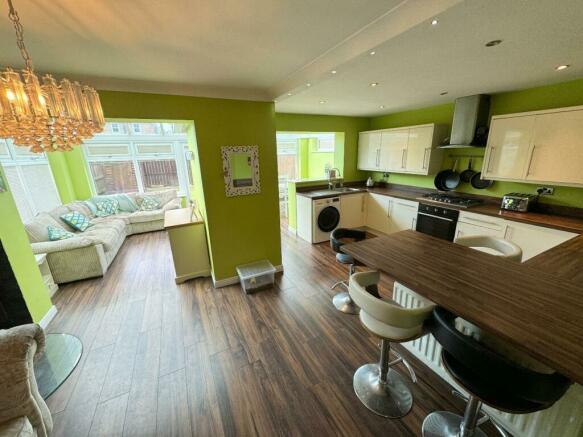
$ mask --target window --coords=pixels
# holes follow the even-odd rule
[[[182,194],[188,193],[192,184],[192,180],[186,132],[186,125],[174,123],[107,123],[105,132],[84,143],[84,149],[93,183],[95,193],[99,195],[128,192],[146,192],[174,188]],[[116,134],[113,125],[118,125],[117,130],[124,134]]]
[[[26,148],[14,146],[10,140],[0,140],[0,162],[4,169],[8,183],[21,218],[25,224],[41,212],[48,211],[60,205],[61,202],[46,155],[29,152]]]

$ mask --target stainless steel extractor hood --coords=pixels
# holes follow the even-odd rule
[[[451,134],[449,143],[441,146],[443,148],[482,147],[486,145],[490,104],[490,96],[486,95],[474,95],[472,96],[462,97],[455,100],[454,114]]]

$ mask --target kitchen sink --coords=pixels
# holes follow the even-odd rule
[[[341,188],[336,188],[331,191],[346,193],[347,192],[359,192],[363,190],[359,188],[343,187],[339,187]]]

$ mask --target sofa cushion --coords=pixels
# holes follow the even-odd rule
[[[78,231],[83,232],[93,225],[88,217],[78,211],[74,211],[61,216],[61,219],[71,227]]]
[[[60,223],[55,220],[52,216],[45,212],[38,214],[33,220],[26,224],[25,223],[25,228],[31,243],[44,242],[49,241],[48,232],[48,227],[51,226],[57,228],[63,228]]]
[[[64,229],[60,227],[58,227],[48,226],[47,230],[48,236],[49,241],[57,241],[71,238],[75,237],[75,234]]]
[[[104,195],[95,196],[86,202],[89,206],[96,209],[96,204],[103,201],[112,199],[118,201],[119,205],[119,211],[128,212],[134,212],[138,210],[138,206],[133,196],[123,193],[118,194]]]
[[[152,211],[160,208],[161,204],[159,200],[152,196],[141,196],[139,199],[140,210],[143,211]]]
[[[0,424],[0,436],[11,437],[37,437],[37,432],[33,429],[32,425],[26,416],[21,416]]]
[[[126,227],[129,222],[127,218],[120,217],[120,215],[124,215],[129,213],[122,213],[114,216],[102,217],[98,217],[92,220],[94,226],[82,235],[85,235],[94,228],[99,229],[105,228],[114,230],[120,235],[126,236]]]
[[[97,211],[96,214],[97,217],[105,217],[117,214],[119,210],[119,202],[115,199],[109,199],[105,200],[96,202]]]
[[[76,202],[69,203],[67,206],[70,211],[75,211],[80,213],[90,218],[94,216],[95,215],[95,211],[94,211],[88,206],[86,202],[80,201],[74,201]]]
[[[146,195],[150,196],[154,198],[159,201],[161,206],[163,206],[169,202],[177,197],[177,192],[173,189],[168,189],[170,190],[165,190],[153,192],[148,192]]]
[[[69,226],[66,222],[61,219],[61,216],[66,214],[70,212],[70,211],[67,205],[63,205],[48,211],[48,214],[54,218],[60,225],[62,228],[72,231],[75,230]]]
[[[96,244],[103,244],[105,250],[108,251],[113,249],[119,244],[120,238],[122,241],[125,237],[125,233],[121,234],[114,227],[110,226],[104,226],[105,224],[100,225],[102,226],[97,225],[91,228],[87,231],[83,233],[83,236],[91,240]]]
[[[140,223],[159,220],[164,220],[165,211],[159,209],[149,211],[139,211],[131,214],[128,218],[130,223]]]

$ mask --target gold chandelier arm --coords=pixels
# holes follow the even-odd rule
[[[19,16],[12,3],[12,0],[7,0],[8,5],[9,9],[9,18],[13,23],[15,29],[16,35],[16,39],[17,47],[19,48],[21,55],[25,62],[26,68],[29,71],[33,72],[33,65],[32,60],[26,48],[24,41],[24,30],[20,20]]]

